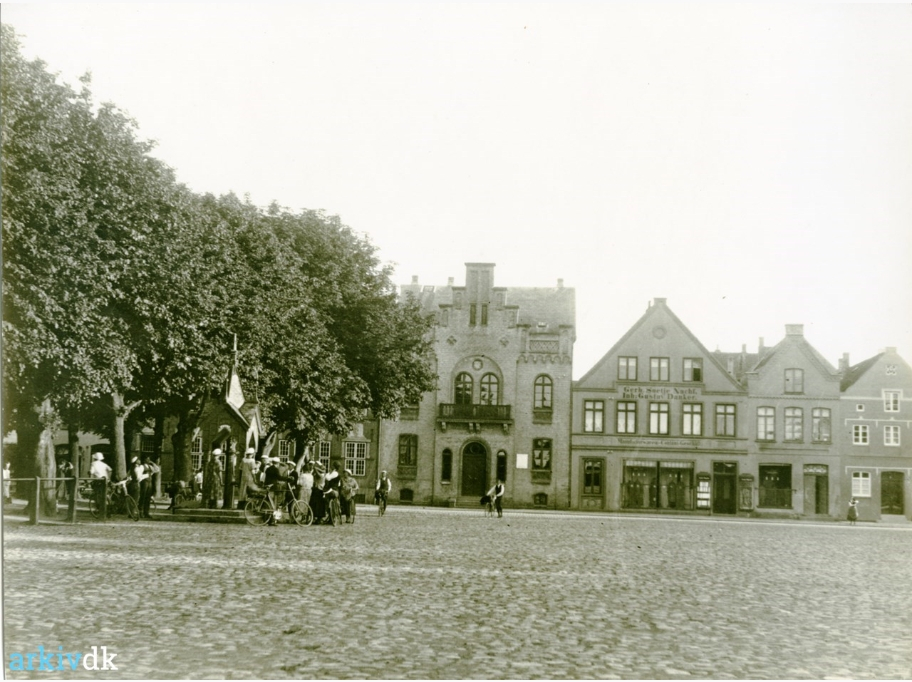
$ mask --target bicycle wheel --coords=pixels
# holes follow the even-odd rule
[[[309,526],[312,524],[314,516],[312,511],[308,504],[300,500],[294,500],[290,505],[290,513],[292,518],[296,524],[304,526]]]
[[[385,513],[387,504],[385,497],[381,497],[379,501],[378,508],[379,516],[383,516]]]
[[[248,524],[256,526],[265,525],[272,515],[272,506],[267,498],[263,497],[256,497],[248,499],[244,510],[245,518]]]
[[[135,500],[130,496],[126,496],[123,501],[124,511],[129,518],[135,521],[139,521],[139,509]]]
[[[329,506],[331,522],[334,527],[341,524],[341,509],[340,504],[337,498],[333,498],[331,501]]]
[[[92,517],[97,519],[100,515],[100,510],[96,499],[93,494],[89,499],[89,511]]]
[[[181,507],[186,501],[185,495],[181,492],[177,492],[174,497],[172,509],[177,509]]]

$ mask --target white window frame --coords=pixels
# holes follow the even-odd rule
[[[191,465],[193,472],[195,472],[202,467],[203,459],[203,436],[201,434],[192,439],[191,448]]]
[[[900,426],[898,425],[884,425],[884,445],[890,447],[897,447],[901,445]]]
[[[667,402],[649,402],[649,435],[669,435],[670,404]]]
[[[278,454],[279,460],[283,463],[294,462],[296,444],[294,440],[280,439],[278,442]]]
[[[637,401],[617,401],[617,434],[635,434],[637,426]]]
[[[320,441],[318,444],[318,460],[327,472],[330,470],[331,453],[331,441]]]
[[[870,472],[864,471],[856,471],[852,473],[852,493],[853,497],[871,497],[871,476]]]
[[[831,410],[828,408],[812,408],[812,441],[816,443],[830,443],[832,440],[832,423]],[[820,437],[825,429],[826,433],[826,438]],[[826,429],[823,428],[826,423]]]
[[[584,418],[583,431],[586,433],[604,433],[604,400],[583,400],[583,412]],[[592,423],[590,423],[589,416],[592,415]]]
[[[702,358],[684,358],[683,363],[683,381],[688,382],[703,382],[703,362]]]
[[[884,410],[885,412],[896,413],[900,412],[900,405],[902,398],[902,391],[896,390],[883,390]]]
[[[344,468],[350,470],[353,476],[362,477],[366,475],[366,462],[368,458],[369,450],[369,443],[360,441],[344,441],[343,446],[344,461],[345,463]]]
[[[703,403],[684,403],[682,406],[682,434],[692,436],[703,436]]]
[[[776,432],[775,428],[776,412],[775,407],[767,406],[762,406],[757,408],[757,440],[762,441],[775,441]]]
[[[867,446],[870,442],[870,430],[868,424],[855,424],[853,426],[852,439],[853,445],[860,445]]]
[[[804,438],[803,434],[804,412],[802,408],[794,407],[786,407],[784,410],[784,440],[787,442],[803,442]]]

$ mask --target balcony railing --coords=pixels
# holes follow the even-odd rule
[[[492,421],[502,422],[511,420],[511,405],[454,404],[439,404],[438,419],[448,421],[455,421],[464,420],[477,422]]]

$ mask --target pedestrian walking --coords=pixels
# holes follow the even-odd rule
[[[144,456],[140,463],[142,470],[140,473],[139,484],[140,488],[139,505],[140,514],[142,518],[151,519],[151,504],[154,493],[153,480],[153,476],[158,468],[148,456]]]
[[[11,476],[10,463],[6,462],[2,471],[3,487],[3,495],[5,503],[10,504],[11,502]]]
[[[487,493],[492,501],[498,517],[502,518],[503,514],[502,499],[505,491],[505,487],[502,481],[498,479],[493,487]]]
[[[850,501],[848,509],[847,518],[851,525],[855,525],[858,518],[857,499],[853,497]]]
[[[222,449],[216,448],[209,455],[203,471],[203,478],[202,487],[203,497],[202,501],[204,507],[211,509],[217,509],[219,499],[221,499],[222,487],[222,468],[220,458],[222,454]]]
[[[356,504],[354,500],[354,496],[359,489],[359,485],[349,469],[345,469],[342,474],[340,485],[340,500],[341,512],[346,518],[346,523],[354,523]]]
[[[243,509],[246,504],[247,498],[249,494],[260,490],[257,480],[257,475],[259,466],[255,459],[256,450],[253,447],[247,448],[237,470],[238,490],[238,508]]]

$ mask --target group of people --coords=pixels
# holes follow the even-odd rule
[[[314,513],[315,523],[322,523],[327,517],[327,498],[338,495],[342,514],[348,523],[354,523],[356,508],[354,498],[360,488],[359,484],[349,469],[343,469],[338,462],[333,463],[331,471],[327,472],[321,462],[302,458],[297,463],[283,462],[277,457],[264,456],[257,462],[254,448],[248,448],[237,469],[237,475],[239,507],[244,505],[250,492],[265,490],[275,507],[284,505],[289,495],[308,504]]]

